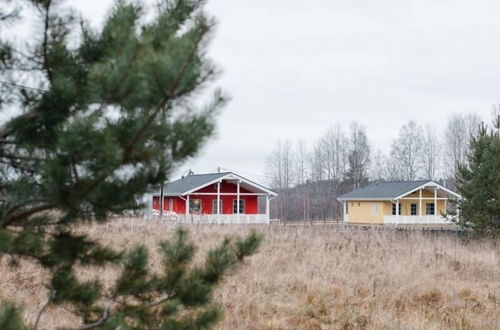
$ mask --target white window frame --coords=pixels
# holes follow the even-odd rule
[[[436,215],[436,206],[434,202],[430,203],[426,203],[426,215]],[[433,213],[429,213],[429,209],[432,205],[432,209]]]
[[[372,202],[371,207],[371,214],[374,215],[378,215],[378,204],[380,203],[376,202]]]
[[[410,215],[412,216],[416,216],[417,214],[417,212],[418,208],[417,203],[411,203],[410,206]],[[414,210],[414,212],[412,211]],[[414,206],[414,209],[413,208]]]
[[[198,198],[193,198],[189,200],[189,213],[192,214],[201,214],[203,209],[202,206],[202,200]],[[197,211],[193,211],[191,204],[191,203],[195,201],[199,201],[199,210]]]
[[[240,199],[240,203],[239,204],[240,210],[239,214],[245,214],[245,201],[244,199]],[[233,199],[233,214],[237,214],[236,210],[237,204],[237,199]]]

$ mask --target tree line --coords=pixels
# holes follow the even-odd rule
[[[428,124],[423,125],[411,120],[401,127],[398,134],[392,141],[389,152],[384,153],[370,143],[365,127],[354,121],[350,124],[348,129],[337,123],[328,128],[321,137],[312,145],[308,145],[303,138],[293,142],[288,138],[278,140],[266,159],[266,166],[265,170],[269,185],[281,195],[271,203],[271,217],[288,220],[305,219],[337,219],[341,217],[342,207],[336,198],[345,193],[373,182],[396,181],[408,181],[424,179],[434,180],[452,189],[456,188],[455,177],[459,166],[465,164],[470,150],[469,139],[478,134],[482,120],[476,113],[454,113],[448,117],[444,131],[438,131],[435,126]],[[499,112],[499,106],[493,106],[492,113],[494,118]]]

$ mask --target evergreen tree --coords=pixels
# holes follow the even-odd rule
[[[187,233],[179,230],[174,238],[160,243],[165,265],[164,274],[151,275],[148,269],[148,251],[141,246],[125,251],[115,251],[104,247],[90,237],[75,233],[74,228],[95,221],[105,221],[109,214],[140,208],[139,199],[148,188],[163,181],[175,166],[195,154],[213,132],[215,115],[226,99],[220,91],[215,91],[212,100],[200,108],[193,100],[216,76],[217,70],[206,56],[206,45],[215,22],[203,11],[204,0],[164,0],[158,4],[155,18],[145,22],[143,8],[135,2],[117,1],[101,29],[97,30],[55,0],[26,0],[26,5],[40,15],[40,32],[24,49],[16,49],[6,40],[1,40],[0,73],[0,97],[2,116],[7,119],[0,125],[0,255],[7,254],[14,258],[30,258],[49,270],[51,275],[47,305],[64,303],[83,319],[83,329],[131,329],[152,328],[175,329],[202,329],[214,324],[220,313],[211,303],[210,294],[224,273],[256,250],[261,238],[254,233],[245,238],[236,240],[227,239],[207,255],[204,268],[189,267],[195,248],[187,240]],[[120,263],[124,269],[111,292],[104,292],[99,282],[80,282],[74,271],[75,264],[100,266],[107,263]],[[0,328],[5,329],[22,328],[16,308],[8,306],[0,310]],[[32,328],[37,328],[44,307]]]
[[[477,134],[471,136],[470,141],[466,164],[458,164],[456,177],[457,187],[463,198],[463,199],[453,202],[459,207],[459,216],[455,216],[455,222],[465,228],[472,228],[478,236],[500,237],[500,115],[494,122],[493,128],[489,128],[484,125],[481,126]]]

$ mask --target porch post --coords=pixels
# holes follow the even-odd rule
[[[219,215],[220,215],[220,186],[221,182],[219,181],[217,185],[217,200],[216,205],[217,209],[216,214]]]
[[[399,198],[396,202],[396,211],[397,221],[399,224],[400,220],[400,201]]]
[[[237,201],[236,205],[238,217],[238,224],[240,221],[240,215],[239,217],[240,211],[240,182],[238,179],[237,184]]]
[[[164,204],[164,183],[163,180],[161,184],[160,197],[160,217],[163,218]]]
[[[269,195],[266,195],[266,214],[265,212],[267,220],[269,221],[269,214],[270,216],[269,209],[270,202],[269,199]]]
[[[437,214],[438,207],[437,202],[437,187],[434,191],[434,216],[438,215]]]
[[[187,195],[186,202],[186,207],[185,214],[188,215],[189,215],[189,206],[190,202],[189,195]]]
[[[422,216],[422,189],[420,189],[419,194],[419,216]]]
[[[346,222],[346,216],[347,216],[346,212],[347,208],[345,200],[343,203],[343,221]]]

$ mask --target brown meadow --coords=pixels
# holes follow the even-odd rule
[[[297,227],[274,225],[265,226],[225,225],[188,225],[191,240],[199,246],[195,262],[201,262],[206,251],[220,242],[224,236],[242,235],[253,228],[265,235],[265,239],[258,253],[247,260],[243,266],[228,274],[223,283],[215,292],[214,299],[224,310],[224,316],[216,329],[496,329],[500,329],[500,243],[489,241],[465,242],[457,236],[443,233],[431,234],[414,231],[402,232],[389,229],[356,230],[351,228]],[[41,268],[25,259],[17,266],[10,266],[10,257],[4,256],[0,261],[0,304],[9,301],[25,306],[24,319],[31,325],[47,299],[47,290],[43,287],[48,275]],[[151,250],[151,268],[159,271],[161,262],[156,250],[158,241],[169,238],[176,226],[156,221],[145,222],[135,219],[117,219],[107,224],[86,226],[85,230],[102,242],[118,248],[127,248],[137,244],[144,244]],[[62,306],[48,308],[41,321],[41,328],[48,329],[64,326],[78,326],[79,319]],[[99,278],[106,285],[111,285],[118,271],[115,267],[79,269],[79,276],[84,279]]]

